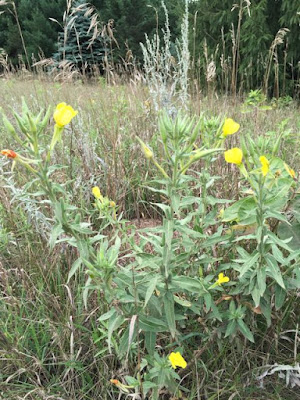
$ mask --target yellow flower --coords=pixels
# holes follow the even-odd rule
[[[232,119],[230,118],[226,118],[222,129],[223,133],[222,136],[225,137],[229,135],[231,135],[235,133],[239,130],[240,126],[240,124],[239,124]]]
[[[92,193],[96,199],[102,200],[103,198],[103,197],[100,190],[98,186],[96,186],[92,188]]]
[[[221,272],[218,276],[218,280],[215,282],[219,285],[222,285],[220,284],[228,282],[230,281],[229,277],[224,276],[223,272],[222,274]]]
[[[110,203],[110,207],[115,208],[116,207],[116,203],[114,201],[110,201],[109,205]]]
[[[70,123],[73,117],[75,117],[78,113],[78,111],[76,111],[70,106],[63,102],[58,104],[55,111],[54,112],[53,117],[58,127],[62,128],[66,125]]]
[[[174,353],[173,351],[169,356],[168,358],[171,363],[172,366],[175,370],[177,366],[182,368],[186,368],[187,364],[187,363],[184,359],[179,352]]]
[[[241,149],[237,148],[232,148],[224,153],[225,158],[226,162],[235,164],[239,165],[242,163],[243,153]]]
[[[265,156],[261,156],[259,159],[262,165],[261,169],[263,176],[266,176],[269,171],[269,164],[270,164],[268,160]]]
[[[284,165],[284,166],[289,175],[294,179],[295,179],[296,175],[294,170],[290,168],[289,167],[285,162]]]

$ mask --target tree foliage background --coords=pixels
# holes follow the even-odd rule
[[[191,0],[189,5],[190,19],[190,49],[197,66],[205,69],[209,60],[222,60],[223,67],[232,60],[234,43],[239,35],[237,67],[244,72],[240,76],[240,80],[246,79],[247,86],[257,87],[261,81],[267,67],[266,62],[269,50],[279,29],[288,28],[283,43],[276,47],[276,51],[272,58],[277,57],[280,73],[285,73],[293,82],[299,78],[299,69],[300,51],[299,42],[300,4],[298,0],[231,0]],[[160,0],[92,0],[88,3],[93,5],[99,14],[99,19],[103,28],[110,20],[115,40],[111,42],[112,53],[115,61],[126,59],[129,49],[139,64],[142,60],[140,42],[145,42],[145,32],[149,36],[158,30],[161,35],[161,29],[164,25],[164,14]],[[58,52],[63,52],[59,42],[63,28],[63,16],[68,0],[14,0],[19,20],[29,58],[42,56],[49,57]],[[17,63],[19,55],[24,53],[22,43],[14,15],[9,11],[10,5],[1,7],[0,22],[0,47],[6,52],[13,63]],[[169,12],[169,19],[173,40],[179,35],[185,0],[164,0]],[[221,76],[221,71],[216,72]]]

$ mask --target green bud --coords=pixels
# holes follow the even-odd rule
[[[16,136],[16,132],[14,127],[4,115],[3,118],[3,122],[5,127],[10,134],[15,137]]]
[[[147,159],[152,159],[154,156],[153,152],[151,150],[141,139],[137,137],[137,139],[139,142],[141,146],[142,150],[144,154]]]

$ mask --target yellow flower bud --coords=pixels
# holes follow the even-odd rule
[[[296,175],[295,171],[289,167],[285,162],[284,165],[284,166],[289,175],[294,179],[295,179]]]
[[[262,165],[261,169],[263,176],[266,176],[269,171],[269,164],[270,164],[268,160],[265,156],[261,156],[259,159]]]
[[[101,193],[100,188],[97,186],[96,186],[92,188],[92,194],[93,194],[95,198],[100,200],[104,198],[103,197]]]

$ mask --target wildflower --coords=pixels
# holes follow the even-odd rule
[[[268,160],[265,156],[261,156],[259,159],[262,165],[261,169],[263,176],[266,176],[269,171],[269,164],[270,164]]]
[[[289,175],[294,179],[295,179],[296,175],[294,170],[290,168],[289,167],[285,162],[284,165],[284,166]]]
[[[223,133],[222,136],[223,137],[225,138],[226,136],[231,135],[235,133],[239,130],[240,126],[240,124],[239,124],[232,119],[230,118],[226,118],[224,124],[222,128]]]
[[[172,366],[175,370],[177,366],[182,368],[186,368],[187,364],[187,363],[184,359],[179,352],[174,353],[173,351],[169,356],[168,358],[171,363]]]
[[[222,274],[221,272],[218,276],[218,280],[216,282],[219,286],[222,285],[222,284],[230,281],[229,277],[224,276],[223,272]]]
[[[120,382],[119,380],[115,379],[110,379],[110,383],[112,383],[114,385],[123,392],[126,393],[130,393],[130,391],[128,389],[135,387],[130,385],[125,385]]]
[[[92,193],[96,199],[103,200],[103,196],[102,195],[99,187],[97,186],[96,186],[92,188]]]
[[[14,159],[18,157],[18,154],[13,151],[14,150],[5,149],[1,151],[1,154],[7,157],[8,158]]]
[[[242,163],[243,153],[241,149],[237,148],[232,148],[224,153],[225,158],[226,162],[234,164],[239,165]]]
[[[110,382],[111,383],[117,386],[118,385],[120,384],[119,380],[115,379],[111,379]]]
[[[35,160],[29,159],[18,154],[12,150],[8,149],[5,149],[1,151],[1,154],[13,160],[12,167],[12,171],[17,161],[23,165],[29,170],[32,172],[36,173],[36,171],[28,164],[32,163],[36,163],[39,161]]]
[[[78,111],[76,111],[70,106],[63,102],[58,104],[55,111],[54,112],[53,117],[56,123],[56,124],[59,128],[63,128],[63,127],[71,122],[72,118],[76,116],[78,113]]]
[[[116,203],[114,201],[110,201],[109,205],[111,206],[109,207],[115,208],[116,207]]]

